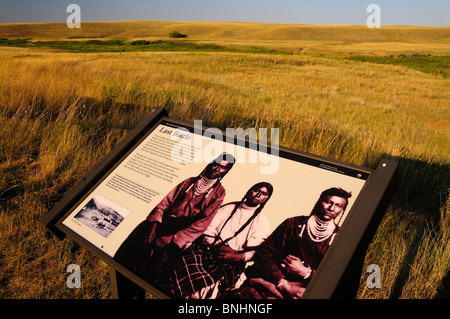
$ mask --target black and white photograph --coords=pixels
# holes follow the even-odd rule
[[[168,296],[177,299],[300,299],[328,250],[332,245],[351,208],[366,182],[368,173],[285,152],[276,154],[210,136],[162,120],[150,134],[143,139],[93,191],[94,196],[81,202],[79,212],[65,219],[64,224],[84,237],[123,267]],[[114,198],[114,204],[105,198]]]
[[[110,235],[123,220],[129,212],[128,210],[114,203],[108,199],[98,194],[97,194],[73,217],[99,234],[106,238]]]

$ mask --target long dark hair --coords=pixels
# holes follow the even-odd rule
[[[264,203],[260,204],[260,210],[261,210],[270,198],[272,195],[273,191],[273,187],[270,183],[266,182],[259,182],[251,187],[247,192],[244,197],[241,201],[241,203],[246,201],[247,200],[249,196],[251,191],[259,188],[266,187],[268,191],[269,194],[267,199],[266,199]]]
[[[255,211],[253,215],[238,229],[233,236],[221,242],[220,245],[224,244],[228,241],[235,237],[247,227],[250,223],[262,210],[272,195],[273,191],[273,187],[270,183],[266,182],[259,182],[251,187],[246,193],[240,202],[234,202],[235,206],[227,219],[224,223],[221,229],[218,233],[213,244],[214,245],[219,238],[222,231],[227,223],[232,217],[240,206],[245,203],[248,198],[251,191],[262,187],[266,187],[269,194],[267,199],[262,203],[259,206]]]

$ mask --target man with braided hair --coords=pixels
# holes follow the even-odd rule
[[[332,242],[339,229],[339,223],[348,204],[348,200],[352,194],[340,188],[331,188],[322,192],[310,215],[289,218],[279,225],[255,254],[254,265],[246,270],[247,280],[239,290],[235,291],[232,297],[237,298],[252,298],[256,299],[275,298],[297,299],[301,297],[308,283],[313,276],[322,259]]]
[[[252,259],[256,248],[270,235],[270,222],[262,211],[273,192],[272,184],[265,182],[260,182],[251,187],[240,202],[227,203],[221,207],[202,237],[201,237],[182,253],[183,262],[175,270],[171,290],[177,298],[214,299],[235,286],[236,282],[243,271],[246,263]]]

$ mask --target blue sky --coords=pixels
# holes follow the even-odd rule
[[[67,6],[72,3],[78,4],[81,9],[81,21],[153,20],[182,21],[234,21],[280,23],[319,24],[365,24],[367,17],[371,14],[366,12],[367,5],[374,3],[379,5],[381,9],[381,25],[410,25],[433,26],[450,26],[450,0],[298,0],[160,0],[40,0],[0,0],[0,23],[41,22],[65,22],[69,14],[66,10]]]

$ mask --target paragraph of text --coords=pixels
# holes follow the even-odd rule
[[[167,164],[148,157],[137,152],[125,165],[124,167],[140,174],[147,177],[156,177],[165,181],[172,182],[174,178],[178,178],[178,175],[176,173],[179,169]]]
[[[106,185],[111,188],[119,192],[124,192],[130,195],[147,203],[151,202],[152,197],[159,195],[159,193],[149,188],[139,184],[118,174],[115,174],[107,183]]]

